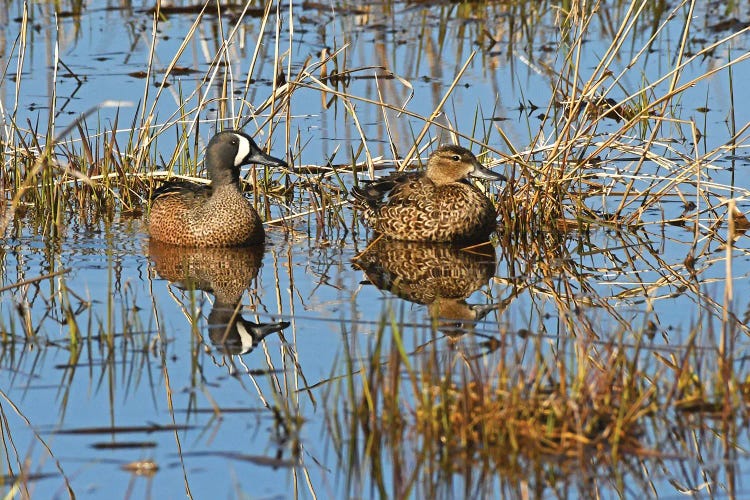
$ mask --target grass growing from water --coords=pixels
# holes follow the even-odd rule
[[[363,484],[394,496],[443,496],[459,477],[467,492],[493,487],[487,477],[499,477],[509,493],[541,496],[549,486],[561,493],[583,477],[592,482],[572,487],[625,490],[621,468],[636,467],[639,459],[688,455],[691,433],[700,434],[706,422],[684,422],[694,416],[713,420],[725,435],[735,435],[745,411],[746,374],[735,359],[733,346],[748,327],[734,314],[731,287],[723,299],[706,294],[701,274],[720,263],[731,269],[733,240],[748,227],[743,215],[734,213],[732,199],[748,195],[743,187],[711,181],[714,162],[747,142],[747,128],[732,123],[728,142],[708,147],[706,125],[681,117],[680,105],[691,89],[745,61],[747,53],[701,72],[702,62],[746,34],[744,29],[695,49],[691,41],[695,2],[681,1],[668,12],[656,11],[653,2],[615,2],[618,22],[611,29],[611,42],[595,67],[586,66],[587,34],[604,11],[579,2],[556,8],[555,36],[545,41],[555,55],[526,62],[549,81],[550,101],[542,110],[523,102],[530,129],[528,144],[514,144],[493,110],[476,109],[471,131],[452,125],[450,101],[472,64],[487,64],[496,45],[507,38],[511,52],[534,46],[544,18],[527,2],[462,4],[441,9],[437,28],[425,20],[414,58],[440,59],[452,19],[471,20],[490,10],[507,13],[507,27],[467,23],[451,34],[464,41],[464,29],[474,30],[472,51],[459,46],[453,82],[433,92],[434,110],[420,115],[409,108],[415,84],[391,70],[391,57],[382,53],[379,67],[352,66],[353,41],[347,40],[318,58],[292,64],[295,35],[278,36],[283,5],[268,4],[256,14],[258,30],[246,74],[235,67],[248,9],[224,13],[213,3],[201,8],[174,57],[162,66],[155,55],[161,12],[155,11],[142,100],[125,119],[125,107],[109,125],[96,120],[100,105],[59,131],[54,93],[46,127],[16,121],[17,108],[3,113],[0,231],[12,238],[33,230],[47,236],[52,254],[73,213],[80,219],[138,218],[148,210],[148,193],[161,179],[177,176],[198,180],[206,128],[220,124],[258,132],[258,142],[277,149],[285,143],[293,172],[252,171],[246,183],[263,218],[292,237],[303,235],[323,242],[358,241],[359,228],[346,211],[348,189],[362,176],[375,176],[383,168],[411,168],[441,136],[466,143],[512,179],[507,188],[488,187],[501,215],[496,244],[511,275],[493,280],[514,287],[508,303],[527,293],[534,318],[556,315],[556,330],[546,321],[514,328],[499,314],[469,348],[446,349],[438,330],[409,330],[399,318],[384,314],[371,345],[345,349],[347,368],[340,387],[332,383],[325,403],[331,442],[341,445],[340,461],[354,495]],[[158,306],[150,319],[108,301],[102,317],[80,318],[92,305],[66,284],[64,269],[6,284],[2,292],[20,294],[16,317],[1,318],[6,345],[34,340],[50,318],[31,316],[32,301],[43,297],[68,334],[74,368],[82,341],[98,348],[109,362],[123,346],[114,341],[117,331],[126,338],[160,324]],[[637,296],[647,302],[672,293],[692,293],[709,319],[697,321],[681,345],[660,351],[651,345],[659,324],[632,325],[619,306]],[[304,165],[299,159],[308,146],[303,131],[295,131],[294,98],[320,97],[324,108],[342,114],[353,138],[320,164]],[[284,352],[283,378],[269,361],[273,394],[257,394],[290,444],[293,462],[303,455],[298,387],[308,385],[292,348]],[[665,266],[651,240],[667,223],[687,228],[693,242],[683,266]],[[681,33],[671,66],[658,76],[637,73],[656,42],[676,30]],[[211,20],[216,28],[207,65],[180,67],[181,56],[200,37],[200,25]],[[581,255],[602,259],[623,284],[619,297],[603,295],[593,281],[602,279],[601,269],[582,262]],[[180,446],[162,328],[158,327],[162,380],[177,442]],[[31,31],[25,10],[17,50],[16,88],[23,86],[23,61]],[[193,357],[195,393],[211,394],[200,380],[200,349],[209,350],[196,330]],[[390,158],[382,158],[366,124],[372,113],[375,108]],[[623,241],[617,249],[597,248],[588,235],[604,227]],[[272,63],[272,79],[251,84],[257,66]],[[356,78],[372,79],[371,93],[359,94],[351,89]],[[187,70],[199,75],[190,90],[175,77]],[[406,335],[424,336],[424,347],[409,353]],[[174,113],[163,120],[157,112],[169,98],[175,99]],[[632,49],[643,25],[652,27],[644,47]],[[665,215],[663,203],[679,200],[683,213]],[[53,289],[49,295],[25,295],[41,282]],[[717,256],[711,243],[721,239],[727,252]],[[422,126],[406,130],[398,122],[408,118]],[[674,419],[683,420],[682,435],[672,434]],[[638,488],[649,492],[653,487],[647,473]],[[184,308],[191,319],[199,308],[192,302]],[[111,363],[98,377],[106,380],[115,370]],[[186,488],[190,493],[188,473],[181,456]],[[208,107],[216,108],[211,120],[204,119]],[[714,329],[721,330],[720,342],[712,341]],[[648,282],[639,273],[659,276]],[[379,6],[363,6],[364,15]]]
[[[441,333],[403,327],[392,312],[386,312],[374,340],[348,348],[353,382],[336,381],[331,394],[341,411],[328,413],[328,429],[349,429],[340,445],[339,466],[348,473],[347,494],[358,496],[371,479],[382,496],[446,496],[457,490],[480,496],[490,495],[500,487],[506,496],[544,496],[552,492],[561,496],[575,492],[585,496],[610,490],[649,492],[662,480],[657,470],[670,471],[665,478],[689,491],[692,477],[672,465],[694,446],[711,451],[712,459],[736,454],[733,443],[711,438],[710,428],[735,435],[742,425],[744,401],[736,386],[739,373],[733,370],[728,380],[712,366],[716,351],[673,353],[653,349],[652,334],[644,329],[632,343],[633,331],[597,332],[608,341],[597,340],[593,335],[561,338],[540,332],[501,330],[486,341],[465,341],[450,349]],[[398,339],[414,337],[424,339],[417,351],[405,352]],[[723,487],[731,496],[737,485],[730,482]],[[697,324],[693,333],[703,341],[702,326]],[[626,475],[637,483],[626,486]],[[649,464],[639,473],[637,463]]]

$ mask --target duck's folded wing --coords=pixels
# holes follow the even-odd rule
[[[351,194],[356,202],[364,203],[368,205],[379,204],[386,198],[397,192],[403,186],[411,181],[416,179],[421,174],[414,172],[394,172],[387,176],[377,179],[371,181],[367,180],[362,181],[360,186],[352,187]]]
[[[163,184],[153,191],[151,195],[151,202],[159,198],[176,195],[186,199],[191,197],[197,201],[204,200],[209,198],[211,194],[211,189],[210,185],[204,185],[186,181],[170,181]]]

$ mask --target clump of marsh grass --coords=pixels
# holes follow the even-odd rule
[[[728,256],[715,257],[707,245],[682,266],[666,266],[643,232],[666,221],[648,219],[645,214],[665,199],[695,200],[695,208],[672,220],[718,238],[724,204],[719,195],[747,194],[733,187],[707,184],[706,169],[729,145],[700,151],[700,127],[671,113],[691,85],[746,59],[745,55],[683,83],[684,69],[741,34],[730,35],[688,56],[689,23],[685,25],[674,67],[654,80],[627,90],[628,63],[619,73],[611,71],[652,2],[620,2],[625,17],[601,63],[591,70],[581,64],[586,32],[594,14],[590,4],[574,2],[559,14],[562,33],[557,67],[537,65],[549,77],[553,98],[528,149],[510,143],[501,127],[457,131],[443,120],[451,96],[477,55],[462,60],[451,84],[437,97],[434,111],[423,117],[385,95],[379,80],[372,95],[354,95],[346,84],[361,71],[346,64],[346,44],[298,67],[283,63],[285,49],[260,31],[244,82],[239,76],[232,52],[248,8],[236,13],[226,32],[220,20],[210,60],[193,92],[170,82],[183,52],[194,39],[210,8],[223,20],[220,4],[204,4],[175,56],[162,68],[154,56],[159,12],[155,13],[151,56],[143,96],[132,122],[120,131],[120,122],[90,125],[83,119],[58,134],[51,118],[46,131],[13,122],[5,138],[2,184],[9,208],[0,217],[1,232],[25,209],[52,236],[70,209],[111,217],[117,212],[137,215],[146,208],[148,191],[162,179],[176,176],[199,180],[201,143],[206,126],[246,127],[277,138],[283,134],[293,159],[304,149],[304,140],[292,133],[290,99],[299,90],[318,92],[327,105],[340,105],[346,112],[357,138],[349,152],[337,152],[323,165],[298,166],[291,172],[252,171],[247,182],[265,219],[293,235],[300,219],[325,239],[343,238],[355,225],[344,214],[347,188],[362,172],[372,176],[381,168],[415,166],[439,130],[510,166],[514,183],[497,193],[502,227],[496,242],[512,275],[500,278],[538,297],[549,297],[559,318],[558,330],[513,331],[498,319],[497,331],[476,350],[444,349],[431,340],[418,352],[407,352],[402,318],[384,318],[368,356],[347,355],[346,398],[327,415],[342,461],[351,458],[352,477],[370,472],[381,493],[394,483],[404,497],[414,488],[434,493],[437,476],[444,479],[460,473],[469,484],[499,471],[503,477],[532,477],[541,484],[558,479],[560,463],[572,475],[576,464],[602,464],[606,467],[654,452],[649,435],[684,451],[690,437],[671,445],[669,411],[688,416],[722,412],[725,426],[734,430],[733,416],[742,410],[732,339],[747,327],[731,316],[732,301],[703,300],[697,275],[722,258],[731,266],[732,230],[726,239]],[[658,328],[634,329],[612,303],[642,295],[650,300],[665,288],[695,294],[712,314],[724,314],[722,345],[698,349],[702,329],[696,326],[676,353],[643,350]],[[637,275],[635,286],[613,297],[599,294],[590,279],[599,269],[584,266],[570,249],[572,243],[602,257],[615,275],[624,262],[588,238],[589,227],[612,228],[631,267],[660,273],[652,284]],[[277,393],[259,395],[299,451],[295,380],[272,374]],[[93,331],[111,353],[116,328],[111,302],[104,320],[83,325],[74,295],[62,282],[61,307],[73,341]],[[377,157],[358,110],[364,105],[378,108],[393,161]],[[405,151],[398,151],[393,115],[421,121]],[[673,23],[692,19],[693,2],[681,2],[653,29],[656,38]],[[268,85],[250,85],[261,51],[273,52],[273,75]],[[607,329],[581,312],[593,304],[612,317],[623,330]],[[293,349],[288,349],[279,371],[304,378]],[[412,91],[412,84],[384,67],[363,69]],[[464,19],[474,19],[476,9],[506,7],[492,2],[458,6]],[[165,119],[157,117],[157,102],[173,97],[176,111]],[[521,1],[522,20],[533,30],[539,11]],[[21,320],[24,337],[34,337],[40,327],[25,311]],[[123,331],[144,328],[139,319],[123,312]],[[260,13],[263,28],[278,15],[270,1]],[[400,467],[397,481],[385,481],[388,459]],[[292,267],[293,257],[273,255],[282,271]],[[530,339],[518,350],[508,349],[514,334]],[[746,128],[732,131],[731,143],[745,141]],[[642,252],[654,257],[646,270],[638,259]],[[477,31],[475,39],[494,42],[493,34]],[[682,145],[669,140],[673,132],[690,140]],[[633,61],[644,59],[648,46],[634,52]],[[167,365],[162,357],[167,393],[171,394]],[[549,312],[534,304],[530,309],[541,318]],[[504,149],[491,142],[494,132],[502,137]],[[362,471],[360,457],[367,460],[372,469]],[[27,285],[23,279],[6,291]],[[558,344],[545,336],[562,335]],[[158,74],[157,91],[149,87]],[[276,279],[276,296],[284,293]],[[348,457],[343,444],[352,441]],[[208,106],[217,110],[206,118]]]
[[[657,408],[653,390],[643,386],[638,373],[630,372],[634,362],[620,351],[611,347],[604,352],[597,352],[596,359],[581,355],[588,348],[582,342],[568,366],[532,366],[524,379],[509,365],[498,363],[489,372],[475,361],[462,360],[459,376],[450,381],[434,378],[435,371],[419,384],[422,388],[414,414],[414,431],[420,435],[422,443],[442,443],[433,452],[445,462],[440,465],[459,471],[471,463],[493,463],[498,469],[513,466],[513,461],[542,461],[546,459],[576,459],[598,455],[600,460],[615,457],[621,452],[635,453],[646,451],[640,441],[644,428],[643,419]]]
[[[692,76],[706,57],[720,47],[729,46],[745,31],[730,34],[695,51],[687,49],[692,30],[694,2],[681,1],[668,12],[653,12],[649,2],[633,1],[623,5],[622,19],[598,65],[592,69],[582,67],[585,36],[596,15],[583,4],[573,3],[568,10],[562,10],[560,50],[556,52],[559,64],[536,66],[539,72],[548,74],[554,97],[544,114],[539,131],[528,151],[515,153],[514,158],[518,171],[512,195],[501,199],[504,230],[516,231],[531,228],[554,228],[563,225],[586,228],[592,224],[631,229],[656,222],[644,216],[667,199],[694,200],[697,207],[688,216],[697,218],[704,214],[713,214],[722,201],[716,196],[748,195],[736,186],[718,186],[710,183],[707,173],[714,161],[724,155],[746,134],[747,126],[733,132],[727,143],[705,151],[699,148],[703,134],[695,120],[680,119],[673,111],[693,86],[746,60],[746,54]],[[650,45],[667,31],[680,23],[681,38],[672,68],[651,81],[631,77],[632,68],[648,57]],[[654,29],[645,46],[638,51],[627,47],[641,25],[654,17],[663,19]],[[633,89],[624,84],[629,79],[642,82]],[[628,53],[633,55],[626,64],[617,63]],[[680,143],[670,139],[675,135],[685,139]],[[619,124],[614,130],[607,126],[613,122]]]
[[[534,491],[575,487],[649,492],[666,460],[687,460],[691,452],[690,433],[700,434],[701,447],[720,446],[730,454],[733,444],[723,443],[721,435],[734,435],[743,425],[744,402],[739,392],[726,392],[742,377],[737,365],[718,370],[713,366],[719,349],[670,348],[662,351],[654,346],[652,325],[609,332],[559,332],[556,338],[541,331],[499,329],[494,337],[480,336],[461,339],[442,337],[428,326],[407,326],[387,307],[367,344],[347,343],[344,358],[348,373],[330,380],[326,398],[329,438],[338,455],[350,495],[359,495],[362,484],[374,483],[376,488],[394,487],[396,497],[418,491],[439,497],[458,482],[466,490],[496,491],[497,483],[516,493],[519,479]],[[705,342],[705,325],[695,325],[691,332],[697,343]],[[714,418],[723,430],[720,436],[708,431]],[[690,483],[690,477],[676,474],[674,483]],[[679,419],[685,434],[675,433],[675,418]]]
[[[381,492],[395,484],[394,496],[406,496],[416,490],[433,497],[437,476],[449,485],[456,474],[472,486],[500,471],[503,478],[533,478],[541,492],[550,483],[562,483],[557,466],[567,463],[566,473],[587,479],[609,477],[596,468],[617,469],[621,463],[662,455],[665,449],[685,458],[687,438],[670,438],[673,414],[720,415],[727,435],[734,435],[747,412],[740,393],[744,373],[732,353],[735,339],[748,328],[731,313],[732,243],[745,223],[729,198],[747,196],[748,190],[711,182],[712,163],[747,140],[747,127],[732,130],[726,143],[701,149],[703,133],[695,120],[680,118],[677,107],[693,86],[748,59],[746,54],[700,73],[689,73],[719,47],[729,47],[745,30],[719,39],[692,53],[688,48],[695,2],[681,2],[668,12],[653,12],[653,3],[634,1],[621,3],[623,18],[599,64],[592,69],[582,67],[586,35],[595,14],[579,2],[560,12],[563,32],[559,67],[539,67],[549,76],[554,96],[527,151],[510,143],[500,125],[494,125],[511,154],[490,145],[487,132],[481,140],[463,136],[512,165],[512,184],[497,196],[502,223],[497,242],[511,276],[495,278],[549,300],[558,330],[523,331],[524,347],[511,351],[513,332],[498,323],[498,336],[485,345],[491,352],[421,348],[410,353],[404,346],[407,328],[399,318],[383,317],[371,345],[362,352],[348,346],[346,385],[330,392],[339,410],[327,428],[349,430],[350,448],[339,454],[352,492],[368,473]],[[643,296],[647,302],[686,293],[697,298],[711,319],[691,327],[682,345],[671,342],[663,353],[651,344],[656,335],[668,336],[653,321],[636,328],[622,311],[622,303]],[[636,62],[644,60],[653,41],[679,23],[680,41],[673,67],[657,77],[639,75],[634,81],[653,78],[630,90],[625,83]],[[651,239],[664,224],[682,225],[693,235],[695,252],[681,265],[669,265]],[[697,276],[715,262],[726,262],[729,291],[723,300],[706,295]],[[399,164],[407,168],[433,126],[461,135],[436,119],[447,100],[442,99],[421,130],[414,131],[415,145]],[[627,284],[620,293],[604,296],[591,280],[604,269]],[[655,18],[652,37],[642,49],[626,50],[638,26]],[[612,245],[599,247],[589,234],[595,228],[607,228]],[[665,215],[660,205],[667,200],[681,202],[686,209],[679,216]],[[707,242],[699,249],[700,233],[720,242],[725,255],[715,256]],[[602,321],[586,314],[592,308],[615,321],[616,329],[603,328]],[[551,312],[533,303],[534,317],[547,318]],[[633,54],[618,73],[612,70],[625,53]],[[380,104],[387,124],[386,110],[404,112],[399,106]],[[716,320],[722,333],[719,343],[711,339]],[[645,493],[653,488],[648,472],[641,486]],[[332,430],[332,440],[337,447],[347,440]],[[722,224],[730,228],[726,239],[717,234]],[[460,82],[460,71],[445,96]],[[601,259],[587,267],[586,257]],[[366,462],[347,461],[364,455]]]

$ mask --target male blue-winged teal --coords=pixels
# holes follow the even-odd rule
[[[252,163],[272,166],[287,167],[287,163],[262,152],[252,138],[240,131],[230,130],[217,133],[208,144],[205,155],[205,163],[211,185],[203,185],[182,181],[167,182],[153,192],[148,228],[151,238],[174,245],[194,247],[225,247],[260,244],[264,242],[265,234],[259,215],[242,192],[239,182],[241,166]]]
[[[431,154],[424,172],[398,172],[374,181],[365,181],[365,186],[352,188],[355,205],[362,209],[365,219],[375,231],[389,238],[399,240],[462,243],[485,241],[495,229],[497,213],[491,201],[476,187],[468,181],[468,177],[495,180],[505,180],[504,176],[485,168],[469,150],[455,145],[442,146]]]

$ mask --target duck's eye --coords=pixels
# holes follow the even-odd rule
[[[461,159],[459,155],[454,155],[450,158],[454,161],[460,161],[460,159]]]

